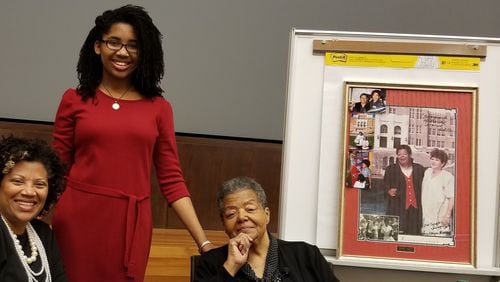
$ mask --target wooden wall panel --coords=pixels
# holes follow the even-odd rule
[[[53,125],[46,123],[36,123],[16,121],[17,122],[0,120],[0,136],[5,136],[14,135],[18,137],[34,138],[38,138],[42,139],[46,141],[50,144],[52,141],[52,133]]]
[[[208,230],[223,230],[219,217],[215,201],[215,194],[220,184],[224,181],[237,176],[249,176],[255,178],[266,190],[271,211],[271,221],[269,227],[270,232],[276,233],[278,228],[278,215],[281,168],[281,153],[282,147],[281,143],[249,140],[242,140],[214,137],[186,136],[181,134],[176,137],[179,151],[179,156],[185,179],[191,194],[193,203],[203,227]],[[52,139],[52,124],[20,121],[14,120],[0,120],[0,136],[6,136],[12,134],[18,136],[43,139],[50,143]],[[159,228],[179,229],[184,227],[170,208],[159,191],[154,174],[152,178],[152,208],[154,227]]]
[[[271,212],[271,221],[269,227],[270,232],[277,232],[281,165],[281,144],[266,142],[261,142],[198,137],[178,136],[177,143],[179,150],[179,156],[185,179],[192,196],[192,200],[198,214],[200,221],[205,229],[212,230],[221,230],[222,228],[215,199],[216,191],[222,182],[237,176],[248,176],[254,178],[263,186],[266,191]],[[167,228],[182,228],[182,225],[172,211],[169,211]]]

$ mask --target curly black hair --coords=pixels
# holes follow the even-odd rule
[[[20,161],[39,162],[45,167],[48,177],[48,193],[46,201],[42,210],[39,215],[45,215],[56,202],[65,189],[65,181],[66,167],[58,157],[54,150],[44,140],[38,139],[29,139],[10,136],[8,137],[2,137],[0,144],[0,181],[3,180],[4,176],[9,173],[12,168]]]
[[[95,53],[94,46],[96,41],[102,40],[103,34],[107,33],[113,24],[118,23],[124,23],[129,24],[133,27],[137,37],[137,41],[139,52],[139,59],[138,66],[134,71],[132,75],[132,84],[143,96],[148,97],[162,96],[163,91],[160,86],[160,82],[164,74],[164,67],[162,43],[162,35],[148,14],[143,7],[132,5],[127,5],[116,9],[107,11],[95,18],[95,25],[90,31],[81,49],[77,66],[77,70],[79,82],[77,89],[78,94],[81,95],[83,101],[95,97],[95,92],[102,79],[103,72],[103,68],[100,56]]]

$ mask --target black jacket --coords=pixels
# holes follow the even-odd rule
[[[279,267],[285,282],[323,282],[338,281],[330,265],[325,259],[317,247],[303,242],[291,242],[278,240],[278,245]],[[212,250],[202,255],[197,264],[193,281],[214,282],[249,281],[244,274],[239,271],[234,278],[227,272],[223,266],[227,256],[228,245],[223,246]]]
[[[0,281],[5,282],[24,281],[28,281],[28,278],[23,267],[16,251],[8,230],[3,221],[0,219]],[[61,259],[60,260],[59,250],[52,232],[49,226],[44,222],[37,220],[32,220],[31,223],[41,240],[46,252],[51,274],[52,281],[63,282],[67,281]],[[40,260],[39,255],[37,260]]]
[[[386,214],[389,215],[394,215],[399,217],[399,223],[400,231],[402,231],[406,234],[420,235],[422,226],[422,206],[421,201],[422,183],[425,171],[425,168],[421,165],[416,163],[412,163],[412,170],[413,186],[417,203],[416,214],[412,218],[408,218],[406,212],[406,194],[407,190],[406,183],[406,178],[401,169],[398,163],[387,166],[384,176],[384,181],[386,188],[386,193],[390,188],[397,187],[397,194],[393,197],[388,195]]]

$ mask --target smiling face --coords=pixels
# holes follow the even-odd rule
[[[401,166],[406,166],[410,165],[411,156],[407,150],[405,149],[399,149],[397,153],[397,157],[398,161]]]
[[[267,225],[270,219],[270,212],[268,207],[264,208],[258,200],[257,194],[252,189],[244,189],[227,195],[223,201],[223,207],[222,220],[227,235],[231,238],[235,237],[240,233],[245,233],[247,234],[256,241],[264,238],[267,233]]]
[[[364,94],[363,93],[360,97],[360,103],[364,105],[365,104],[368,102],[368,97]]]
[[[123,46],[118,50],[112,50],[107,46],[105,42],[100,41],[96,41],[94,45],[95,54],[100,55],[103,68],[103,81],[116,80],[130,80],[132,74],[138,65],[139,57],[139,51],[135,52],[129,52],[125,46]],[[110,27],[109,31],[103,34],[102,39],[104,41],[114,42],[115,45],[120,43],[135,46],[137,45],[137,41],[134,29],[130,24],[122,23],[115,23]]]
[[[37,216],[41,212],[46,200],[48,192],[48,174],[43,164],[39,162],[20,161],[10,170],[8,174],[3,175],[3,178],[0,184],[0,213],[2,214],[16,234],[22,234],[28,222]]]
[[[379,93],[375,91],[374,93],[373,91],[372,98],[374,102],[375,102],[379,100],[380,99],[380,95]]]
[[[435,171],[438,171],[442,169],[444,165],[442,161],[438,158],[436,157],[431,157],[430,160],[430,164],[431,168]]]

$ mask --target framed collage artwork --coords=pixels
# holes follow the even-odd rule
[[[476,125],[477,121],[476,104],[478,88],[468,87],[407,85],[361,82],[345,82],[343,168],[340,211],[341,219],[339,234],[339,256],[422,261],[471,265],[475,264],[475,191]]]

